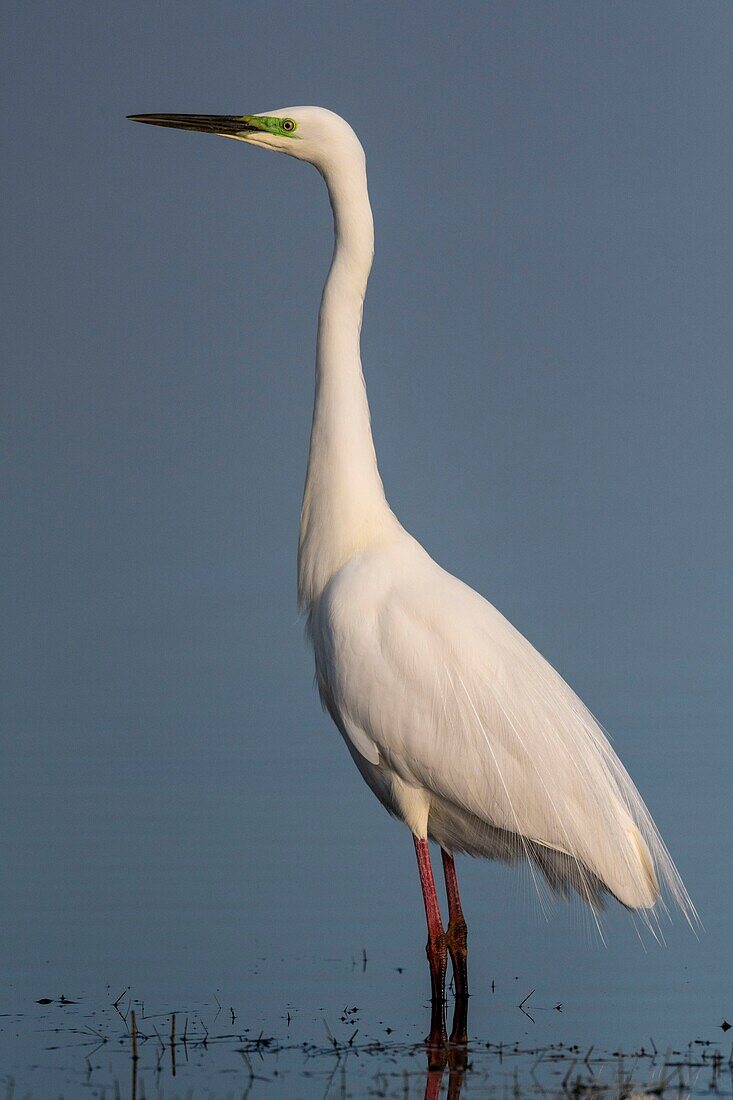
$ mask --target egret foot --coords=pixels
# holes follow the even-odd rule
[[[440,1100],[445,1068],[449,1071],[448,1087],[446,1100],[459,1100],[465,1071],[467,1066],[467,1049],[465,1044],[447,1044],[443,1041],[427,1045],[427,1073],[424,1100]],[[465,1029],[465,1000],[462,1006],[456,1001],[455,1014],[463,1012],[463,1024],[458,1023],[454,1014],[453,1031]]]
[[[433,1004],[431,1011],[431,1026],[430,1033],[425,1039],[428,1067],[429,1071],[442,1071],[446,1066],[448,1058],[447,1038],[446,1034],[444,1008],[443,1006]]]
[[[453,1058],[451,1065],[455,1064],[455,1068],[465,1068],[466,1046],[468,1040],[467,1035],[467,1025],[468,997],[457,997],[455,1001],[452,1028],[450,1037],[451,1051]]]
[[[447,1038],[445,1019],[445,981],[447,966],[447,941],[445,933],[441,933],[429,938],[426,947],[431,979],[431,1024],[430,1033],[426,1041],[429,1046],[439,1045],[444,1048]]]

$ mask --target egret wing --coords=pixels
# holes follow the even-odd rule
[[[324,601],[320,666],[324,668],[328,705],[342,731],[366,758],[392,770],[404,784],[429,791],[435,801],[435,819],[452,817],[462,831],[453,844],[471,851],[482,851],[482,831],[487,835],[486,848],[496,850],[501,837],[508,852],[537,862],[555,887],[571,883],[590,902],[598,901],[598,883],[630,907],[652,907],[659,896],[658,879],[687,913],[693,912],[681,880],[639,794],[595,719],[556,671],[496,609],[466,585],[441,569],[423,551],[356,562],[345,570]]]

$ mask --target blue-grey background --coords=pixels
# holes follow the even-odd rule
[[[378,245],[365,314],[363,355],[382,475],[395,512],[438,560],[488,596],[561,671],[603,721],[659,823],[707,927],[699,942],[677,920],[665,948],[640,946],[628,917],[610,914],[604,949],[582,915],[561,906],[547,926],[521,876],[491,865],[461,862],[477,996],[492,977],[519,975],[566,1003],[584,982],[605,1006],[611,988],[628,1031],[669,1020],[685,1040],[731,1011],[731,527],[733,8],[727,0],[581,3],[128,3],[6,3],[2,19],[4,258],[2,262],[4,471],[2,658],[2,970],[20,996],[129,985],[151,997],[195,996],[214,987],[238,997],[256,959],[350,959],[366,947],[376,967],[407,966],[400,995],[420,1021],[426,990],[421,904],[409,837],[374,802],[318,704],[295,602],[295,548],[311,410],[315,317],[331,248],[330,213],[322,180],[311,167],[228,141],[131,125],[127,113],[153,111],[244,113],[300,103],[325,104],[350,119],[366,147]],[[262,1004],[287,996],[287,962],[273,978],[261,961]]]

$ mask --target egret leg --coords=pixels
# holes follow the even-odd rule
[[[432,1011],[431,1016],[431,1030],[428,1039],[428,1045],[446,1043],[445,1018],[445,978],[447,963],[447,946],[431,864],[427,839],[413,837],[417,858],[428,929],[428,941],[426,947],[430,970]]]
[[[453,969],[456,994],[456,1009],[451,1042],[466,1042],[466,1004],[468,996],[467,955],[467,927],[461,905],[455,865],[452,855],[441,849],[449,912],[449,921],[446,933],[446,941]]]

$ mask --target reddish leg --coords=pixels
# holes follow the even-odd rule
[[[440,1095],[444,1072],[444,1065],[434,1069],[431,1065],[428,1071],[424,1096],[424,1100],[440,1100]]]
[[[430,859],[428,841],[413,836],[417,858],[428,929],[428,941],[426,947],[431,977],[431,999],[432,1003],[431,1026],[428,1044],[444,1044],[446,1040],[444,1009],[445,999],[445,977],[447,962],[447,946]]]
[[[449,1080],[446,1100],[460,1100],[464,1075],[467,1065],[467,1054],[465,1045],[461,1044],[449,1048],[444,1046],[428,1051],[428,1068],[424,1096],[424,1100],[440,1100],[445,1067],[449,1066]]]
[[[449,1067],[449,1076],[446,1100],[460,1100],[464,1074],[467,1067],[467,1052],[465,1044],[457,1044],[450,1047],[445,1046],[437,1047],[428,1050],[428,1068],[424,1096],[424,1100],[440,1100],[445,1067]]]
[[[468,995],[467,960],[467,928],[461,905],[454,859],[443,849],[442,857],[449,911],[449,922],[446,934],[446,941],[451,960],[454,976],[456,995],[456,1011],[451,1042],[466,1042],[466,1002]]]

